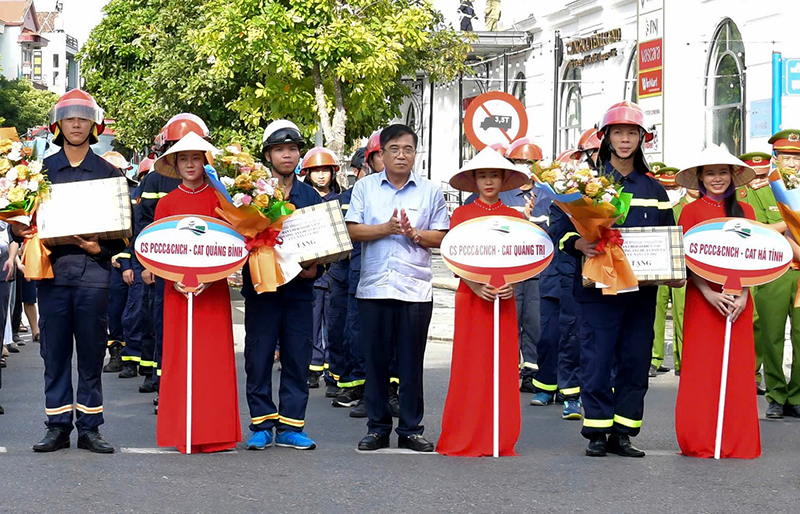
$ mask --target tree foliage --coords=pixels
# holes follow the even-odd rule
[[[250,148],[257,145],[260,130],[269,120],[286,117],[296,122],[308,137],[322,127],[328,145],[341,157],[345,142],[369,134],[399,114],[399,106],[410,91],[401,79],[415,77],[419,71],[430,73],[435,80],[450,80],[461,71],[470,43],[443,25],[441,14],[434,10],[429,0],[123,0],[113,0],[106,6],[106,17],[92,33],[80,56],[88,89],[116,120],[119,136],[131,147],[149,143],[168,117],[182,111],[195,112],[209,123],[216,143],[226,142],[236,132]]]
[[[52,92],[35,89],[27,79],[8,80],[0,75],[0,124],[7,126],[15,126],[20,135],[31,128],[47,124],[49,120],[49,111],[58,99],[58,95]]]

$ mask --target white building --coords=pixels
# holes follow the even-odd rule
[[[63,2],[59,1],[54,1],[55,11],[38,13],[38,18],[41,32],[50,42],[43,52],[43,79],[49,90],[61,95],[70,90],[78,88],[80,84],[80,69],[79,64],[75,57],[79,50],[78,40],[64,30]]]
[[[782,54],[782,97],[775,99],[782,108],[782,128],[800,127],[800,3],[765,0],[758,2],[739,0],[553,0],[543,1],[503,0],[500,27],[504,32],[478,32],[472,76],[447,84],[435,84],[433,88],[424,76],[416,82],[417,93],[402,106],[402,119],[416,127],[421,140],[416,171],[438,183],[445,182],[462,161],[475,153],[462,133],[461,119],[471,99],[486,91],[507,91],[522,101],[529,121],[526,135],[541,147],[547,159],[575,146],[581,132],[597,124],[608,106],[625,99],[639,102],[657,133],[657,142],[647,148],[648,159],[681,167],[684,157],[712,142],[724,145],[734,154],[770,150],[767,140],[772,133],[773,54]],[[453,20],[458,1],[441,0],[434,3]],[[642,71],[644,83],[639,80],[639,43],[656,39],[642,47],[647,58]],[[653,96],[638,97],[642,83]],[[482,2],[474,2],[482,18]],[[474,28],[482,29],[482,20]]]
[[[24,77],[32,81],[35,86],[45,90],[46,87],[42,78],[42,50],[49,42],[39,34],[39,27],[35,7],[32,0],[0,0],[0,67],[4,76],[10,80]]]

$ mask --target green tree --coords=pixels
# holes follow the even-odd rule
[[[7,126],[15,126],[20,135],[31,128],[47,124],[49,120],[49,111],[58,99],[58,95],[48,91],[35,89],[27,79],[8,80],[0,75],[0,120],[0,124]]]
[[[367,135],[399,114],[399,106],[411,90],[401,82],[404,77],[416,77],[418,71],[428,72],[434,80],[450,80],[465,69],[464,62],[469,49],[469,41],[443,25],[443,17],[427,0],[246,0],[209,0],[204,7],[202,28],[191,32],[191,39],[201,61],[213,63],[209,75],[218,83],[230,80],[242,86],[226,105],[250,127],[260,126],[264,120],[285,117],[297,122],[308,134],[321,127],[328,147],[342,158],[347,140]]]

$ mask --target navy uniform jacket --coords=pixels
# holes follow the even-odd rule
[[[131,202],[131,206],[133,214],[133,234],[125,251],[117,255],[117,261],[120,265],[121,272],[132,268],[132,259],[134,255],[134,246],[135,236],[137,233],[135,225],[135,221],[136,213],[142,188],[142,182],[137,183],[132,183],[129,179],[129,183]]]
[[[262,293],[268,295],[276,295],[279,299],[314,301],[313,285],[316,279],[320,277],[324,271],[324,266],[318,266],[316,278],[306,279],[297,276],[288,283],[278,287],[276,293]],[[298,209],[317,204],[323,203],[322,199],[313,187],[295,179],[287,200]],[[259,294],[254,291],[249,269],[249,264],[245,264],[242,274],[243,278],[242,294],[245,298],[249,297],[254,298]]]
[[[608,163],[605,168],[606,174],[618,181],[624,186],[624,192],[633,194],[630,211],[622,227],[667,226],[675,225],[672,206],[665,189],[657,180],[649,176],[643,170],[635,169],[627,177],[623,177]],[[575,249],[575,243],[580,237],[568,217],[564,216],[553,229],[554,240],[566,252],[579,259],[583,256],[582,251]],[[582,273],[575,273],[575,282],[573,288],[575,299],[580,302],[599,302],[604,299],[601,290],[597,288],[586,288],[582,286]],[[656,290],[654,286],[639,288]],[[626,295],[631,293],[622,293]]]
[[[111,256],[123,251],[126,245],[123,239],[99,241],[101,252],[97,255],[91,255],[75,245],[59,245],[51,247],[50,259],[53,267],[54,278],[41,281],[44,284],[66,286],[76,286],[100,288],[109,288],[111,265],[110,260]],[[72,168],[63,149],[44,160],[44,167],[47,171],[47,175],[52,184],[57,184],[110,178],[123,176],[120,171],[98,156],[90,149],[81,164]]]
[[[163,176],[152,170],[141,179],[139,186],[140,193],[138,202],[134,212],[134,229],[130,248],[132,249],[136,238],[142,230],[154,221],[155,211],[158,201],[177,188],[181,181],[181,179]],[[131,251],[131,261],[136,259],[135,253]]]

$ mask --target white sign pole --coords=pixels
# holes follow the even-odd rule
[[[724,343],[722,368],[720,390],[716,432],[714,458],[719,460],[721,456],[721,448],[724,419],[724,413],[726,398],[728,375],[731,333],[732,323],[729,315],[726,319],[726,325]]]
[[[192,380],[193,372],[192,368],[193,358],[193,304],[194,292],[188,293],[187,320],[187,354],[186,363],[187,367],[186,372],[186,453],[191,455],[192,435]]]
[[[499,346],[500,342],[500,298],[498,294],[494,301],[493,353],[493,458],[499,458],[499,371],[500,350]]]

